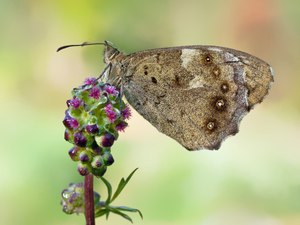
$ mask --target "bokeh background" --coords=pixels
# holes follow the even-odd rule
[[[144,221],[132,213],[135,224],[152,225],[186,224],[197,225],[296,225],[300,224],[300,82],[300,0],[214,0],[210,1],[184,0],[154,0],[150,1],[128,0],[113,0],[69,1],[63,0],[41,1],[1,0],[0,5],[0,105],[0,225],[30,225],[41,224],[84,225],[84,216],[66,215],[61,211],[60,193],[69,183],[84,180],[76,171],[76,164],[69,159],[67,152],[71,145],[63,140],[64,129],[62,121],[66,107],[65,102],[70,96],[71,89],[81,83],[87,76],[97,76],[103,68],[101,46],[69,49],[56,54],[56,48],[62,45],[94,41],[110,40],[123,51],[128,53],[140,50],[160,47],[199,44],[225,46],[248,52],[265,60],[273,66],[276,73],[275,82],[268,97],[242,121],[239,134],[225,141],[219,151],[188,152],[174,141],[160,133],[135,112],[130,122],[130,126],[114,147],[115,164],[109,168],[106,176],[115,186],[120,178],[128,175],[135,167],[140,168],[116,203],[139,208],[144,213]],[[108,221],[103,218],[97,219],[97,224],[130,224],[118,216],[112,215]],[[105,188],[96,181],[96,191],[103,192]]]

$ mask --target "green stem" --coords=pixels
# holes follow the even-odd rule
[[[95,225],[94,205],[94,200],[93,181],[93,175],[91,174],[87,175],[86,174],[84,181],[84,187],[85,205],[85,211],[86,225]]]

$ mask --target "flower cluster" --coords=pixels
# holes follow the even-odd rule
[[[137,169],[135,169],[126,179],[122,178],[119,183],[114,193],[112,189],[112,185],[104,177],[100,177],[104,185],[107,189],[107,200],[101,201],[101,197],[99,193],[95,192],[93,197],[95,218],[100,217],[105,215],[108,219],[109,214],[113,213],[123,217],[131,222],[133,222],[129,215],[125,213],[132,212],[137,212],[142,219],[143,216],[140,210],[126,206],[116,206],[110,205],[121,193],[130,180],[133,175]],[[83,183],[71,183],[68,187],[62,191],[61,196],[62,197],[61,204],[63,207],[63,211],[67,214],[72,214],[74,213],[79,214],[85,212],[84,185]]]
[[[69,154],[72,160],[78,162],[78,172],[84,176],[90,173],[94,174],[96,176],[103,176],[108,166],[112,165],[114,161],[111,151],[111,147],[117,139],[120,131],[124,131],[128,124],[126,122],[131,116],[130,108],[123,102],[119,91],[116,87],[106,83],[101,82],[93,78],[88,78],[83,85],[72,90],[72,99],[68,100],[67,103],[68,108],[65,113],[65,117],[63,123],[66,127],[64,139],[75,145],[69,150]]]
[[[84,187],[83,183],[71,183],[68,188],[63,190],[61,194],[62,199],[61,203],[63,207],[63,211],[67,214],[71,214],[75,213],[77,214],[84,213]],[[94,202],[97,203],[100,201],[100,195],[96,192],[94,192]]]

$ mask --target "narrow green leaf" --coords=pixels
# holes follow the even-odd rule
[[[138,169],[137,167],[136,170],[135,168],[127,178],[125,182],[128,183],[131,178],[133,175]]]
[[[113,196],[110,202],[113,202],[119,195],[130,180],[133,175],[137,170],[139,168],[136,168],[136,169],[132,171],[130,175],[126,178],[126,180],[123,178],[121,179],[117,188],[117,189],[113,195]]]
[[[100,217],[108,213],[108,211],[105,207],[105,209],[102,209],[95,211],[95,215],[96,219],[98,217]]]
[[[108,220],[110,212],[109,208],[106,214],[106,220]]]
[[[127,214],[123,213],[116,209],[112,208],[110,208],[110,210],[111,212],[121,216],[126,219],[132,223],[133,223],[133,219],[132,221],[131,216],[130,218]]]
[[[100,177],[100,178],[106,186],[107,188],[108,194],[106,202],[106,205],[109,205],[111,201],[112,190],[112,186],[111,185],[104,177]]]
[[[112,206],[109,208],[119,209],[117,210],[123,211],[134,212],[138,212],[141,218],[143,219],[143,216],[140,210],[133,208],[132,208],[125,206]]]

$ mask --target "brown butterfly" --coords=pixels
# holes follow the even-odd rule
[[[240,121],[256,104],[261,102],[270,89],[270,85],[273,81],[273,71],[269,64],[258,58],[246,53],[228,48],[213,46],[203,46],[199,45],[152,49],[126,54],[122,53],[110,43],[106,41],[102,43],[84,43],[80,45],[69,45],[61,47],[58,51],[66,47],[104,44],[104,61],[107,66],[103,72],[108,82],[123,88],[125,96],[133,108],[161,132],[176,140],[188,150],[211,149],[218,149],[224,139],[237,133]]]

